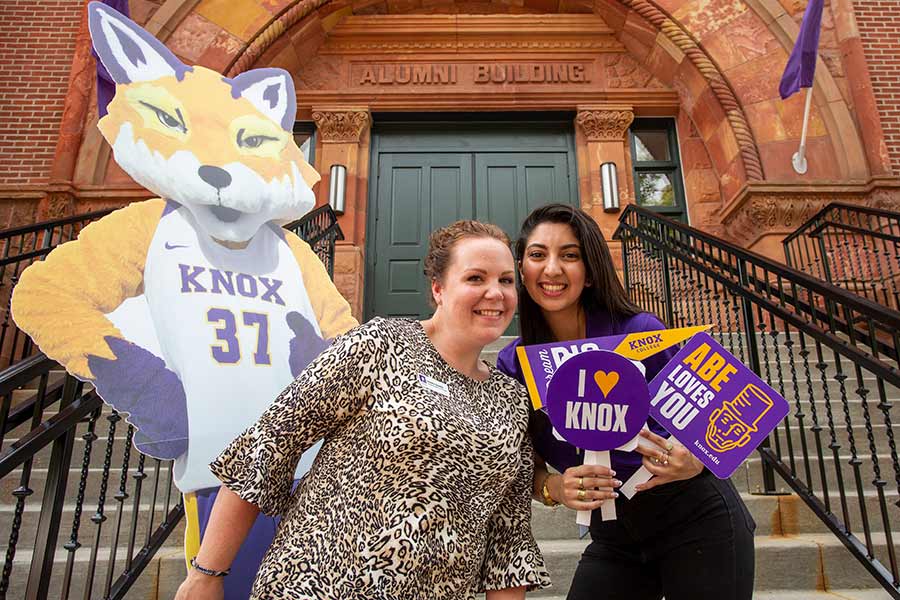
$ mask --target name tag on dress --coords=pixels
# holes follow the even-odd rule
[[[449,388],[447,384],[430,377],[423,374],[418,374],[418,382],[421,387],[448,397],[450,396]]]

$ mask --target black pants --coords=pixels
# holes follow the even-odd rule
[[[578,565],[567,600],[658,600],[664,596],[666,600],[750,600],[753,592],[754,568],[753,520],[730,481],[720,479],[705,471],[693,479],[664,485],[635,495],[631,500],[617,499],[618,520],[602,522],[598,509],[592,516],[591,532],[592,542],[586,549]]]

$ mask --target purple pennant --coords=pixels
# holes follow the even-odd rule
[[[787,62],[779,87],[781,98],[785,99],[797,92],[801,88],[812,88],[814,78],[823,10],[825,0],[809,0],[795,45]]]
[[[96,50],[92,46],[92,54],[96,60],[97,70],[97,93],[98,111],[100,119],[107,114],[107,109],[108,105],[114,97],[116,84],[97,54]],[[124,16],[129,17],[129,4],[128,0],[101,0],[101,2],[119,12]]]

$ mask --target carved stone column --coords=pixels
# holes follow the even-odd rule
[[[617,225],[618,213],[604,213],[600,173],[600,166],[606,162],[612,162],[616,164],[618,178],[620,203],[622,208],[634,200],[630,154],[627,132],[634,118],[634,114],[630,106],[601,106],[579,106],[575,122],[577,126],[576,144],[579,155],[579,185],[582,208],[591,214],[599,224],[606,238],[610,239]]]
[[[361,141],[363,134],[368,132],[371,120],[368,108],[313,108],[312,117],[316,124],[318,132],[323,143],[346,143],[357,144]]]
[[[580,126],[589,142],[601,142],[608,141],[617,142],[625,139],[625,134],[633,121],[634,115],[630,108],[626,109],[604,109],[580,108],[575,122]]]
[[[345,242],[339,242],[335,253],[335,284],[351,305],[355,318],[360,319],[362,314],[365,234],[367,197],[367,181],[371,119],[368,107],[312,107],[312,115],[321,144],[317,153],[315,166],[322,178],[317,191],[317,206],[328,202],[331,166],[337,164],[344,165],[347,169],[345,212],[338,220],[345,237]]]

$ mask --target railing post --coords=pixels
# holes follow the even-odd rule
[[[818,239],[819,251],[821,257],[822,272],[826,281],[833,283],[832,275],[826,250],[824,235],[824,230],[814,236]]]
[[[56,550],[59,530],[65,498],[76,428],[72,427],[53,442],[44,493],[35,538],[33,556],[26,589],[26,600],[42,600],[47,597]],[[73,403],[82,384],[70,376],[66,376],[63,392],[60,402],[60,411]]]
[[[628,261],[627,234],[622,236],[621,242],[622,254],[623,276],[623,282],[626,293],[633,300],[631,297],[630,275],[629,277]]]
[[[659,249],[661,257],[663,285],[663,291],[665,295],[665,309],[666,313],[665,317],[667,326],[674,327],[674,308],[673,304],[671,280],[669,270],[669,260],[668,253],[664,250],[665,234],[662,223],[658,223]]]
[[[752,304],[747,294],[743,294],[741,298],[744,327],[744,331],[747,339],[748,365],[754,373],[761,377],[762,373],[759,357]],[[776,493],[775,474],[773,467],[765,459],[761,460],[763,487],[762,492],[767,494]],[[747,291],[750,287],[750,280],[747,270],[747,263],[743,260],[738,260],[737,265],[741,287]],[[771,445],[767,436],[759,447],[767,448]]]

